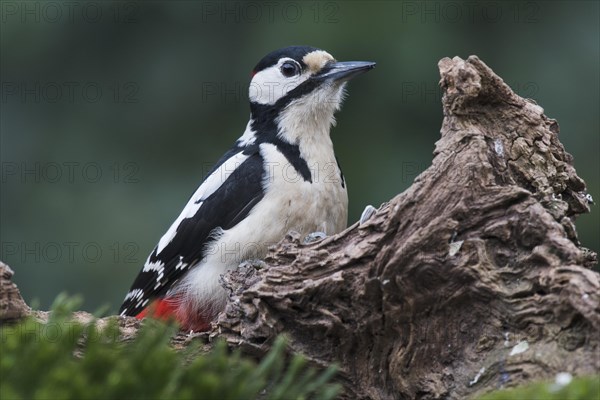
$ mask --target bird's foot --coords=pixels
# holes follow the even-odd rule
[[[313,232],[309,234],[304,238],[304,244],[307,244],[319,241],[325,239],[327,236],[327,234],[323,232]]]
[[[364,223],[375,215],[377,211],[378,210],[371,205],[367,205],[363,211],[359,220],[359,225],[363,225]]]
[[[263,260],[259,259],[249,259],[243,261],[239,264],[239,268],[251,268],[259,270],[265,268],[266,264]]]

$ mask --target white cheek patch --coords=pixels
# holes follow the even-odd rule
[[[305,81],[310,77],[310,72],[306,72],[298,76],[288,77],[283,76],[280,70],[280,66],[285,62],[292,59],[281,59],[277,64],[257,73],[253,78],[250,84],[249,93],[249,98],[251,102],[262,104],[270,105],[274,104],[292,90]]]

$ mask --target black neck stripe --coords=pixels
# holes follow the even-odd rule
[[[270,113],[274,111],[271,109],[264,113],[260,113],[259,118],[254,118],[255,114],[253,112],[253,119],[251,124],[251,128],[255,133],[256,140],[255,145],[263,143],[269,143],[275,145],[280,152],[285,156],[288,161],[301,176],[306,181],[312,183],[312,175],[309,167],[306,161],[301,155],[299,145],[290,143],[282,139],[277,135],[278,129],[275,122],[276,114],[271,118]]]
[[[303,180],[312,183],[312,175],[307,163],[305,159],[300,154],[299,146],[291,144],[279,138],[275,138],[277,139],[268,142],[275,145],[281,153],[285,156],[288,161],[301,176],[302,176]]]

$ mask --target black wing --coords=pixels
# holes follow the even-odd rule
[[[227,230],[243,220],[264,195],[262,184],[264,170],[263,159],[256,144],[245,148],[236,147],[225,154],[206,177],[200,187],[192,196],[179,217],[151,253],[142,270],[135,280],[120,309],[120,315],[137,315],[154,299],[162,296],[192,267],[203,258],[206,244],[210,239],[211,232],[217,228]]]

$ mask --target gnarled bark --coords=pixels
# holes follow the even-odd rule
[[[220,315],[214,333],[248,352],[262,354],[275,335],[286,333],[293,351],[301,352],[319,366],[339,362],[346,398],[458,398],[533,379],[552,377],[558,372],[585,374],[599,372],[600,283],[598,274],[588,268],[596,262],[596,255],[579,244],[572,218],[589,210],[590,197],[572,165],[572,159],[558,140],[558,122],[546,117],[536,103],[518,96],[476,56],[463,60],[459,58],[440,60],[444,121],[432,164],[407,190],[382,206],[371,220],[315,244],[304,244],[291,235],[268,255],[265,268],[244,267],[224,277],[231,294],[226,311]]]
[[[26,316],[31,312],[31,308],[24,301],[17,286],[12,281],[12,276],[15,274],[9,266],[0,261],[0,322],[5,321],[16,321]]]
[[[599,346],[600,312],[600,275],[588,268],[596,262],[596,254],[580,246],[572,218],[588,211],[591,200],[572,165],[572,160],[558,139],[558,124],[544,115],[542,108],[530,100],[519,97],[476,56],[463,60],[459,58],[440,60],[444,121],[431,166],[419,176],[409,189],[382,206],[370,220],[316,243],[305,244],[293,233],[271,251],[260,268],[247,264],[223,277],[230,294],[225,312],[220,315],[211,334],[250,354],[263,355],[276,335],[286,334],[291,350],[302,353],[317,365],[339,364],[346,398],[456,399],[531,380],[552,377],[557,373],[588,374],[600,372]],[[125,341],[132,337],[140,324],[133,318],[120,318]],[[181,335],[173,341],[176,348],[184,347],[196,337]],[[10,285],[10,276],[1,272],[2,299]],[[8,315],[2,302],[0,321]]]

